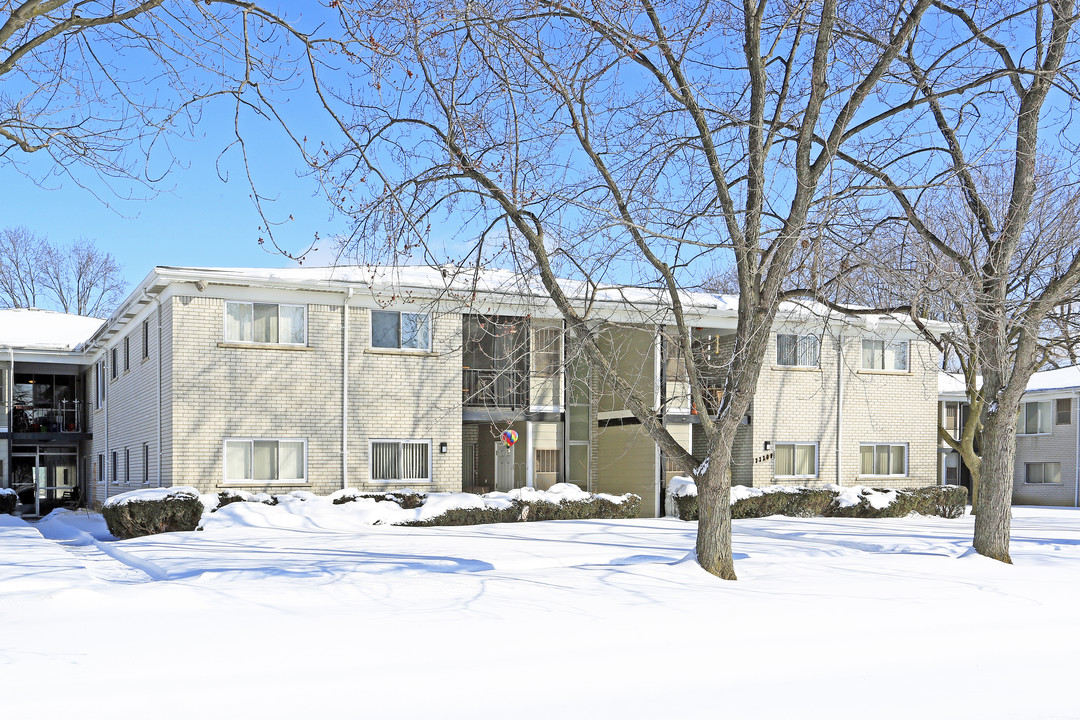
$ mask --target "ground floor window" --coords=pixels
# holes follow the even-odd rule
[[[817,476],[817,446],[813,443],[777,443],[775,447],[775,476],[812,477]]]
[[[1035,462],[1035,463],[1025,463],[1025,482],[1029,484],[1061,484],[1060,462]]]
[[[371,480],[377,482],[408,481],[431,481],[430,454],[430,440],[373,440],[371,444],[370,463]]]
[[[293,484],[306,482],[306,441],[301,439],[280,439],[237,438],[225,440],[225,482],[287,482]]]
[[[860,475],[887,476],[907,476],[907,444],[864,443],[860,445]]]

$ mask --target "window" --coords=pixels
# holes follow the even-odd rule
[[[430,315],[423,313],[416,313],[381,311],[372,311],[372,328],[371,347],[422,350],[431,350],[430,326]]]
[[[225,341],[230,342],[269,344],[302,345],[306,344],[306,306],[235,302],[226,302]]]
[[[815,335],[776,334],[776,364],[780,366],[818,367],[820,343],[819,338]]]
[[[907,341],[890,342],[882,340],[875,340],[863,339],[862,344],[862,369],[879,370],[905,371],[909,369],[908,355],[909,345]]]
[[[124,473],[123,480],[124,484],[128,484],[131,482],[130,465],[130,449],[125,447],[124,450]]]
[[[774,475],[781,476],[813,477],[817,475],[816,444],[810,443],[777,443],[775,449],[775,464]]]
[[[150,466],[150,452],[148,443],[144,443],[142,447],[142,482],[145,486],[150,484],[150,474],[149,470]]]
[[[430,441],[400,440],[377,440],[371,442],[370,468],[372,481],[390,482],[395,481],[430,481],[431,477],[429,460],[430,454]]]
[[[943,426],[947,433],[955,439],[959,439],[962,434],[964,426],[964,410],[961,402],[953,402],[949,401],[944,403],[944,415]]]
[[[306,482],[306,444],[304,440],[250,439],[225,439],[225,481],[230,482],[286,482],[297,484]]]
[[[557,374],[562,363],[562,351],[561,346],[562,332],[560,327],[538,327],[533,332],[534,370],[536,374],[543,376],[551,376]]]
[[[124,368],[125,372],[130,370],[130,336],[125,336],[123,345],[124,355]]]
[[[1021,403],[1016,429],[1017,434],[1047,434],[1051,432],[1051,404],[1048,400],[1039,402],[1029,402]]]
[[[5,406],[7,397],[7,384],[6,369],[0,368],[0,406]]]
[[[118,482],[118,451],[111,451],[110,475],[114,484]]]
[[[1034,463],[1025,463],[1026,474],[1025,479],[1026,483],[1031,484],[1061,484],[1060,463],[1056,462],[1036,462]]]
[[[114,380],[117,378],[119,365],[118,360],[118,348],[114,346],[111,350],[111,376]]]
[[[860,444],[860,475],[889,476],[907,476],[907,444]]]
[[[145,320],[142,324],[142,358],[145,359],[149,357],[149,321]]]
[[[106,384],[105,380],[106,376],[105,361],[103,360],[95,364],[95,407],[99,409],[104,405],[106,397]]]
[[[1067,425],[1071,424],[1071,398],[1063,398],[1055,400],[1055,425]]]
[[[534,473],[557,473],[560,468],[560,451],[557,449],[545,449],[537,448],[534,452]]]
[[[97,482],[100,484],[104,484],[105,480],[105,458],[104,454],[99,454],[97,457]]]

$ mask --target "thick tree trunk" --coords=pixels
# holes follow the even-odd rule
[[[707,571],[725,580],[736,580],[731,539],[730,472],[727,453],[719,452],[710,456],[705,473],[698,480],[698,500],[699,516],[696,549],[698,563]]]
[[[979,554],[1007,563],[1011,563],[1009,552],[1011,517],[1011,507],[1015,454],[1015,431],[1012,419],[1016,415],[1003,408],[984,424],[982,438],[982,461],[980,470],[979,487],[975,506],[976,515],[974,535],[974,548]]]

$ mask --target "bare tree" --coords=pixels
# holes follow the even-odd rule
[[[446,234],[477,238],[451,254],[460,265],[514,264],[520,271],[537,274],[580,348],[667,456],[698,482],[700,514],[696,559],[719,577],[734,579],[729,502],[731,446],[754,393],[774,318],[791,285],[790,270],[803,246],[814,244],[837,188],[832,175],[837,156],[852,138],[882,127],[900,110],[873,98],[903,55],[932,0],[876,3],[749,2],[739,5],[698,2],[579,3],[550,0],[386,4],[347,0],[336,3],[356,68],[351,86],[324,87],[323,103],[338,121],[346,142],[313,150],[309,158],[342,210],[356,218],[353,252],[367,260],[407,257],[443,261]],[[607,327],[587,300],[607,284],[621,281],[651,288],[667,310],[654,321],[667,329],[674,355],[684,358],[694,406],[702,409],[714,381],[723,388],[716,411],[700,415],[708,456],[699,462],[666,432],[655,399],[619,377],[602,338]],[[698,363],[685,291],[699,287],[706,276],[724,262],[735,266],[739,322],[722,378]],[[584,293],[569,294],[559,275],[583,282]],[[925,106],[925,99],[904,97],[896,102],[906,110]],[[372,88],[371,96],[353,92],[357,86]]]
[[[92,240],[80,239],[65,246],[56,246],[24,227],[0,229],[0,306],[17,307],[48,307],[67,313],[98,317],[107,317],[123,299],[126,286],[122,276],[122,267],[111,254],[98,249]]]
[[[10,227],[0,230],[0,306],[6,307],[23,308],[36,307],[40,289],[36,269],[41,267],[46,250],[44,239],[37,236],[26,227]]]
[[[192,137],[208,102],[225,101],[233,110],[234,139],[226,150],[235,148],[242,156],[253,199],[265,223],[264,234],[272,240],[273,223],[263,211],[266,198],[255,187],[242,127],[246,121],[268,119],[284,127],[287,123],[274,105],[283,103],[283,92],[299,91],[305,73],[315,73],[318,65],[308,52],[320,43],[299,30],[284,17],[245,0],[4,0],[0,2],[0,160],[42,186],[73,182],[98,193],[102,184],[121,196],[148,193],[179,161],[171,144],[177,137]],[[49,162],[25,162],[30,155],[49,157]]]
[[[927,98],[930,116],[891,148],[868,147],[844,157],[861,173],[850,181],[855,185],[883,189],[894,204],[879,215],[878,226],[901,241],[895,250],[912,258],[923,274],[898,278],[896,287],[905,289],[909,309],[944,297],[946,315],[957,322],[957,331],[940,342],[954,352],[964,373],[972,412],[972,432],[980,432],[981,456],[976,459],[968,444],[965,454],[980,476],[974,544],[979,553],[1008,563],[1015,450],[1015,424],[1028,380],[1042,364],[1074,350],[1055,348],[1070,336],[1080,279],[1080,231],[1075,184],[1080,176],[1066,126],[1078,99],[1074,74],[1077,60],[1075,4],[1070,0],[1042,0],[1025,5],[980,4],[972,7],[936,2],[957,40],[948,55],[962,58],[968,76],[981,78],[968,93],[949,94],[959,72],[949,63],[933,66],[915,56],[919,37],[902,57],[904,71],[894,78],[910,87],[913,97]],[[920,278],[947,278],[946,292],[924,286]],[[1040,171],[1053,161],[1060,164],[1040,179]]]

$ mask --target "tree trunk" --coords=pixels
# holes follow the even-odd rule
[[[731,538],[730,477],[729,458],[722,451],[710,455],[705,473],[697,479],[699,516],[696,549],[698,563],[707,571],[724,580],[736,580]]]
[[[977,499],[973,548],[981,555],[1011,564],[1009,552],[1011,517],[1011,505],[1015,456],[1015,428],[1011,419],[1016,416],[1002,408],[984,422],[982,438],[982,458]]]

